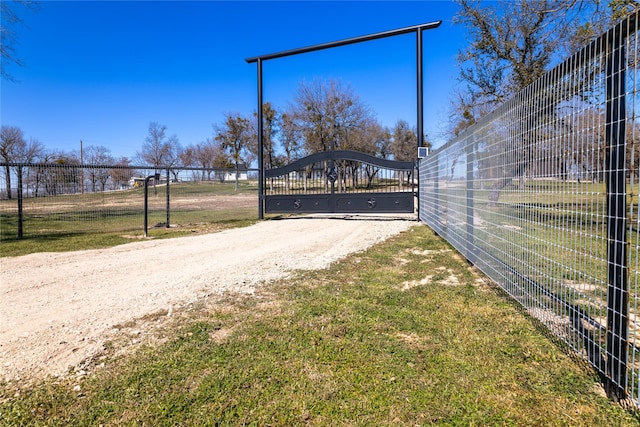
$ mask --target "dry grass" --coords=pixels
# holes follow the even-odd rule
[[[126,326],[144,332],[126,353],[115,351],[126,343],[112,343],[112,350],[89,375],[48,382],[18,392],[7,384],[0,391],[6,398],[0,405],[0,417],[6,425],[321,425],[565,425],[570,426],[639,425],[638,419],[599,394],[597,375],[573,357],[532,319],[452,254],[450,248],[426,227],[415,228],[363,253],[353,255],[326,270],[302,273],[264,287],[255,296],[227,296],[198,303],[170,313],[159,312]]]

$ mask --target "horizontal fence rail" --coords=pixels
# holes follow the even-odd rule
[[[244,191],[255,192],[257,207],[257,169],[226,169],[192,168],[103,165],[74,165],[19,163],[0,163],[0,242],[33,237],[53,238],[91,232],[109,232],[136,235],[142,233],[146,236],[149,228],[168,228],[177,222],[188,223],[199,223],[205,221],[206,211],[220,208],[220,194],[234,194],[236,176]]]
[[[453,140],[420,161],[419,218],[437,232],[573,349],[590,362],[601,376],[610,397],[639,403],[640,357],[640,218],[638,211],[640,164],[640,135],[637,13],[556,67],[540,79]]]

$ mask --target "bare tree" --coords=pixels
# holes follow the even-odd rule
[[[66,194],[80,193],[83,185],[79,158],[72,153],[65,153],[61,152],[50,154],[47,159],[49,164],[44,168],[37,167],[40,176],[39,180],[44,184],[44,188],[47,195],[52,196]]]
[[[239,187],[239,168],[241,164],[248,165],[252,157],[249,145],[251,138],[251,131],[250,120],[242,116],[238,113],[225,113],[225,122],[221,125],[214,125],[214,130],[216,134],[215,140],[219,142],[223,150],[228,152],[231,162],[235,169],[235,190],[238,191]]]
[[[5,182],[7,190],[7,196],[10,200],[12,196],[11,191],[11,176],[9,163],[25,163],[34,162],[44,154],[44,147],[41,142],[36,139],[31,139],[27,142],[24,137],[23,131],[17,127],[4,125],[0,129],[0,159],[5,164]]]
[[[280,131],[280,122],[281,118],[279,112],[268,102],[263,105],[263,151],[264,155],[263,160],[265,168],[273,168],[278,166],[278,163],[275,150],[277,136]],[[249,147],[254,156],[258,157],[257,132],[257,112],[254,112],[251,124],[251,137]]]
[[[528,88],[542,77],[552,63],[560,59],[559,52],[566,52],[566,47],[575,48],[577,43],[600,34],[596,29],[608,22],[607,13],[603,13],[593,2],[574,0],[543,0],[532,2],[524,0],[495,2],[488,6],[482,3],[469,0],[455,0],[462,7],[456,18],[457,22],[467,27],[470,37],[470,42],[467,48],[461,51],[458,58],[461,66],[461,81],[466,83],[466,92],[460,93],[454,107],[456,118],[452,128],[454,134],[458,134],[516,94]],[[562,91],[553,91],[542,89],[524,105],[518,104],[514,113],[523,119],[514,125],[513,133],[521,136],[521,149],[515,151],[506,146],[485,147],[492,150],[492,159],[509,167],[503,167],[496,164],[491,167],[492,177],[498,167],[502,169],[493,184],[489,199],[492,204],[496,202],[502,189],[519,177],[522,186],[524,176],[536,166],[539,155],[545,150],[553,152],[549,144],[560,139],[548,139],[551,132],[564,132],[562,121],[550,120],[558,115],[558,105],[584,92],[586,86],[590,84],[591,75],[585,74],[572,79],[572,84],[563,86]],[[553,129],[547,123],[558,123],[559,128]],[[557,167],[566,160],[558,159]],[[600,72],[594,68],[589,73]]]
[[[110,169],[110,175],[115,189],[116,188],[122,188],[128,186],[129,181],[134,175],[133,171],[130,167],[131,162],[127,157],[122,157],[114,162],[115,167]]]
[[[411,161],[416,159],[417,155],[417,133],[415,128],[411,128],[409,124],[404,120],[398,120],[395,125],[392,132],[393,140],[390,147],[395,160],[402,161]],[[401,186],[404,180],[403,171],[398,179]]]
[[[184,166],[182,163],[182,157],[181,155],[184,150],[177,136],[173,135],[169,137],[167,142],[168,146],[168,150],[167,155],[165,159],[165,164],[173,175],[173,179],[177,182],[180,169]]]
[[[285,163],[289,163],[293,160],[295,160],[300,157],[303,145],[302,137],[302,133],[300,128],[295,120],[295,113],[291,111],[281,114],[281,133],[280,140],[284,152],[285,160],[284,158]]]
[[[0,156],[5,164],[5,179],[7,191],[7,196],[10,200],[12,198],[11,191],[11,177],[10,168],[8,164],[15,160],[16,155],[20,148],[26,144],[24,138],[23,132],[20,128],[11,126],[2,126],[0,129]]]
[[[211,180],[211,174],[214,173],[215,169],[226,169],[230,165],[228,157],[221,147],[220,143],[211,138],[207,138],[206,140],[192,147],[188,147],[184,152],[185,157],[188,154],[191,160],[191,164],[196,165],[202,168],[201,176],[196,179],[207,180]],[[224,176],[221,172],[218,176],[221,180]]]
[[[478,118],[477,113],[473,108],[487,104],[494,107],[502,103],[511,96],[541,77],[552,61],[557,50],[570,39],[574,27],[568,24],[576,22],[582,3],[576,0],[502,1],[488,5],[470,0],[455,0],[462,7],[455,19],[456,23],[464,25],[467,29],[470,39],[469,45],[459,53],[458,60],[461,66],[461,79],[467,86],[469,109],[462,109]]]
[[[293,110],[295,119],[299,128],[303,131],[306,151],[310,153],[328,151],[332,142],[340,149],[350,149],[354,142],[355,131],[364,129],[366,125],[373,120],[373,113],[353,92],[350,87],[343,87],[340,81],[332,80],[326,81],[316,80],[309,84],[302,82],[299,87],[294,102]]]
[[[148,129],[148,135],[146,138],[141,151],[137,153],[137,157],[144,163],[154,167],[157,174],[160,168],[176,166],[180,158],[179,154],[182,149],[177,136],[173,135],[167,137],[166,133],[167,127],[156,122],[150,122]],[[156,183],[154,179],[154,188]]]
[[[392,132],[393,140],[390,148],[395,160],[406,161],[415,160],[417,155],[417,136],[415,128],[411,128],[409,124],[404,120],[397,120]]]
[[[8,65],[12,64],[23,67],[23,63],[16,51],[16,46],[18,43],[17,27],[26,27],[24,21],[21,17],[21,12],[34,11],[39,9],[38,2],[33,1],[5,0],[0,3],[0,74],[2,78],[9,81],[15,80],[8,69]]]
[[[106,184],[110,176],[110,168],[104,166],[115,163],[114,157],[110,155],[110,150],[103,146],[86,146],[83,151],[83,162],[84,162],[95,167],[88,168],[88,177],[91,184],[91,191],[95,192],[97,183],[101,183],[101,191],[105,191]]]
[[[315,80],[309,84],[302,82],[299,86],[293,105],[290,109],[296,128],[300,130],[303,137],[305,151],[309,154],[319,152],[328,151],[333,147],[337,149],[350,150],[363,149],[366,140],[362,136],[368,127],[375,122],[373,112],[362,102],[349,86],[344,87],[339,80]],[[337,174],[338,192],[347,184],[348,174],[355,176],[352,165],[346,162],[341,162],[333,165]],[[325,164],[322,168],[325,174],[324,184],[326,190],[329,184],[327,170],[329,165]]]

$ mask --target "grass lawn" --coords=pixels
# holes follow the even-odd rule
[[[72,250],[104,248],[144,238],[144,201],[142,189],[138,188],[130,190],[64,195],[53,197],[25,198],[23,206],[23,239],[18,238],[17,200],[0,200],[0,256],[16,256],[39,252],[59,252]],[[235,191],[234,183],[211,182],[173,183],[170,190],[170,228],[166,228],[166,186],[149,189],[148,238],[158,239],[219,231],[224,229],[250,225],[258,221],[257,184],[251,181],[242,181],[239,191]]]
[[[152,426],[250,425],[371,426],[395,425],[640,426],[639,418],[601,395],[597,375],[508,299],[471,270],[465,261],[447,244],[425,226],[418,226],[365,252],[354,254],[325,270],[300,273],[282,281],[265,285],[255,296],[227,296],[202,302],[169,317],[159,313],[156,326],[145,341],[121,353],[127,339],[110,343],[107,351],[89,370],[89,375],[47,380],[35,385],[0,384],[0,425],[27,426],[147,425]]]

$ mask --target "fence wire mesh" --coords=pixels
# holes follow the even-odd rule
[[[17,164],[0,164],[0,241],[6,242],[23,238],[54,238],[91,233],[118,233],[124,235],[138,236],[146,233],[147,229],[206,222],[214,218],[210,213],[232,207],[232,202],[226,197],[238,194],[235,187],[236,175],[240,184],[240,193],[254,195],[257,201],[257,181],[253,170],[238,171],[225,169],[128,167],[121,166],[38,164]],[[147,185],[147,195],[145,203],[145,180]]]
[[[559,65],[495,111],[420,162],[420,219],[436,231],[577,352],[581,353],[599,372],[611,396],[640,402],[638,382],[640,378],[640,218],[638,211],[640,152],[640,130],[638,72],[639,55],[636,14],[618,25]]]

